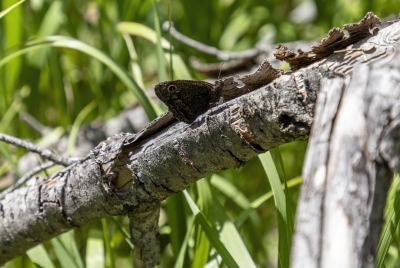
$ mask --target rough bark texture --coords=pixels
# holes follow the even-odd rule
[[[122,150],[123,145],[133,136],[125,134],[118,134],[99,144],[85,160],[75,164],[45,180],[37,179],[30,185],[0,197],[0,264],[24,253],[28,249],[63,232],[109,215],[130,215],[133,240],[139,248],[134,257],[139,267],[150,267],[158,262],[158,255],[151,250],[146,249],[145,240],[156,246],[157,231],[155,221],[160,201],[182,190],[188,185],[205,176],[224,169],[240,166],[255,156],[272,148],[291,141],[308,139],[313,120],[315,100],[322,84],[325,92],[340,103],[345,88],[351,89],[351,79],[342,77],[351,73],[353,65],[358,62],[371,62],[376,58],[385,58],[393,52],[398,41],[400,29],[399,23],[395,23],[369,39],[365,39],[355,44],[350,50],[335,54],[322,61],[292,73],[284,74],[266,86],[213,108],[190,124],[179,122],[139,142],[128,151]],[[328,225],[334,214],[314,224],[332,205],[323,202],[327,199],[326,185],[336,185],[337,181],[324,179],[332,171],[332,178],[347,177],[348,170],[355,170],[366,179],[352,182],[366,188],[366,196],[354,194],[358,199],[343,206],[342,215],[354,215],[341,222],[344,227],[358,228],[352,239],[350,258],[362,263],[365,258],[370,262],[371,251],[376,245],[377,233],[369,233],[381,217],[384,203],[382,196],[387,186],[388,167],[399,170],[398,158],[399,146],[381,140],[399,140],[399,107],[397,81],[399,72],[391,72],[393,86],[383,94],[369,94],[368,105],[362,108],[378,107],[373,97],[379,96],[386,101],[391,98],[395,105],[377,109],[385,116],[379,117],[382,130],[375,125],[364,124],[363,132],[351,125],[355,133],[339,138],[340,131],[326,130],[324,125],[319,128],[323,132],[319,142],[311,141],[311,146],[323,144],[318,150],[322,155],[309,153],[306,165],[305,181],[301,196],[293,259],[294,267],[307,261],[302,267],[318,267],[331,259],[321,254],[322,243],[327,243],[330,238],[324,231],[336,224]],[[337,149],[331,153],[329,143],[332,132],[338,140],[331,145],[347,143],[362,153],[343,158],[346,151]],[[330,110],[325,113],[323,108],[318,108],[317,112],[327,124],[336,117]],[[380,140],[361,142],[356,135],[375,133]],[[332,161],[334,155],[336,162],[328,163],[316,173],[311,170],[325,159]],[[387,73],[378,73],[378,68],[368,67],[371,75],[387,76]],[[368,114],[373,110],[363,109],[361,115],[368,119],[379,114]],[[343,190],[339,188],[334,191],[350,192],[349,199],[356,190],[352,187]],[[363,90],[373,88],[377,80],[371,80]],[[364,218],[352,218],[360,215],[350,214],[354,210]],[[318,238],[308,237],[319,231]],[[364,74],[356,81],[363,81]],[[307,202],[316,203],[309,207]],[[342,172],[335,176],[333,172]]]
[[[358,59],[365,64],[358,64],[353,72],[346,77],[324,78],[318,98],[315,120],[309,142],[309,146],[303,172],[303,183],[297,213],[296,227],[292,252],[292,267],[375,267],[376,248],[379,241],[383,220],[383,210],[389,185],[394,172],[400,172],[400,89],[399,85],[400,75],[400,51],[398,45],[400,38],[400,26],[398,22],[393,28],[385,28],[379,35],[369,39],[369,53],[365,53]],[[345,56],[344,60],[351,60],[359,51]],[[337,66],[328,63],[328,67],[333,71],[337,70]]]
[[[281,45],[280,44],[274,53],[277,59],[284,60],[290,64],[292,70],[295,71],[312,63],[319,61],[335,52],[344,49],[348,46],[370,35],[373,28],[378,24],[380,24],[380,20],[372,12],[368,12],[366,16],[360,21],[356,23],[348,24],[344,25],[344,29],[348,31],[349,36],[345,36],[345,32],[338,28],[331,29],[326,37],[322,39],[318,45],[312,47],[311,51],[305,52],[299,49],[297,53],[290,50],[285,46]]]
[[[121,112],[113,118],[105,122],[97,121],[91,123],[87,125],[83,125],[78,131],[76,145],[72,156],[82,158],[86,156],[89,152],[94,147],[100,142],[113,134],[121,132],[137,132],[144,128],[148,122],[145,111],[139,106],[135,106]],[[67,156],[68,138],[70,136],[59,129],[53,129],[43,126],[35,127],[37,120],[28,115],[24,114],[19,117],[40,134],[49,142],[45,145],[47,149],[49,149],[63,156]],[[18,160],[18,169],[23,175],[29,172],[40,164],[39,159],[35,153],[28,152]],[[7,186],[18,180],[18,176],[11,170],[5,177],[0,178],[0,189],[7,185]],[[5,185],[3,186],[1,182]]]
[[[281,144],[297,140],[307,139],[313,118],[314,101],[320,86],[318,72],[313,69],[304,69],[295,74],[283,76],[272,83],[246,95],[213,108],[190,124],[179,122],[152,137],[139,142],[136,147],[127,152],[122,152],[121,147],[131,135],[119,134],[99,144],[86,160],[75,164],[45,181],[38,179],[28,187],[18,189],[0,198],[0,262],[4,262],[24,253],[28,249],[63,232],[109,215],[120,215],[130,213],[141,213],[151,211],[155,204],[169,196],[182,190],[188,185],[209,174],[225,169],[240,166],[255,156]],[[307,86],[302,89],[308,93],[308,99],[297,91],[300,83]],[[14,205],[17,199],[20,206]]]

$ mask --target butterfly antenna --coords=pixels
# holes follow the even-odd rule
[[[219,80],[222,69],[222,67],[225,62],[223,62],[220,67],[219,76],[218,74],[218,79],[216,80]]]

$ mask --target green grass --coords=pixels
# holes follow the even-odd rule
[[[399,237],[398,232],[400,220],[400,215],[399,211],[400,205],[400,178],[398,174],[397,174],[394,179],[388,194],[387,202],[384,216],[385,222],[380,240],[379,242],[377,254],[377,268],[386,267],[396,267],[399,261],[398,257],[400,248],[399,247]],[[389,252],[389,249],[392,245],[392,252]],[[386,260],[386,266],[385,263],[385,258]]]

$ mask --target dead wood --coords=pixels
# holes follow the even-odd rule
[[[351,71],[356,64],[369,64],[374,80],[389,74],[377,71],[382,64],[378,59],[391,59],[395,64],[389,67],[395,71],[385,81],[398,79],[398,55],[396,51],[400,36],[400,23],[394,23],[378,32],[374,31],[346,50],[342,50],[295,72],[283,74],[267,85],[257,84],[257,89],[213,108],[190,124],[179,122],[138,142],[127,151],[121,148],[133,136],[126,134],[118,134],[97,145],[88,157],[51,176],[46,180],[38,178],[31,184],[0,197],[0,264],[24,253],[28,249],[63,232],[110,215],[129,215],[134,221],[131,225],[133,240],[136,244],[135,260],[142,267],[151,267],[159,261],[154,252],[158,234],[154,224],[160,201],[179,191],[201,178],[217,171],[240,166],[255,156],[272,148],[291,141],[308,139],[314,118],[314,109],[318,93],[322,90],[334,95],[337,84],[342,83],[341,89],[352,88],[350,81],[374,81]],[[363,161],[363,155],[345,161],[330,163],[335,167],[342,165],[353,165],[362,171],[364,164],[368,166],[368,193],[373,197],[366,200],[370,210],[371,220],[366,223],[356,219],[352,226],[380,222],[384,201],[382,197],[387,187],[388,176],[394,171],[399,171],[398,157],[399,151],[394,142],[388,143],[380,143],[366,148],[373,157]],[[373,136],[398,142],[399,124],[397,120],[399,109],[398,105],[386,106],[386,118],[390,118],[389,127],[382,127],[383,134]],[[318,267],[322,259],[317,251],[324,233],[315,240],[308,241],[311,254],[303,255],[296,251],[303,245],[299,239],[304,234],[297,231],[293,251],[293,266],[297,265],[300,256],[317,257],[315,265],[306,267]],[[356,241],[361,237],[370,244],[354,247],[360,261],[375,254],[364,255],[376,246],[376,236],[370,228],[365,232],[356,232],[352,238]],[[393,90],[385,90],[381,100],[398,100],[398,88],[391,84]],[[307,207],[302,200],[312,198],[307,192],[310,182],[305,181],[299,211]],[[326,132],[322,144],[329,155],[330,131]],[[305,180],[314,177],[313,169],[306,166]],[[152,241],[153,248],[146,249],[144,240]],[[321,117],[323,111],[319,103],[316,111]],[[344,102],[345,93],[334,96]],[[367,134],[380,129],[366,127]],[[324,218],[324,226],[334,218]],[[308,157],[308,165],[313,167],[313,160]],[[350,201],[345,214],[353,208]],[[324,196],[321,200],[327,200],[323,192],[317,197]],[[316,214],[312,214],[307,220],[311,221]],[[298,216],[298,222],[304,220],[303,216]],[[374,86],[364,86],[364,91]],[[326,166],[329,171],[337,169]],[[242,88],[240,81],[236,87]],[[315,209],[311,212],[322,213]],[[322,185],[326,181],[323,176]],[[374,149],[380,149],[374,154]]]

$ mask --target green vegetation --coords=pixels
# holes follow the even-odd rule
[[[15,5],[17,0],[1,0],[0,6],[0,50],[0,131],[21,138],[36,141],[41,139],[36,132],[18,120],[19,112],[26,111],[45,125],[70,134],[68,153],[73,151],[79,126],[97,120],[107,120],[135,103],[142,105],[149,119],[155,118],[166,107],[159,107],[146,96],[145,88],[152,88],[157,82],[168,79],[204,79],[185,64],[190,56],[195,56],[204,62],[216,62],[216,59],[172,40],[168,34],[161,33],[160,24],[170,18],[177,29],[187,36],[218,48],[233,51],[247,50],[261,40],[272,43],[314,39],[323,36],[333,27],[358,21],[370,10],[382,18],[400,10],[399,0],[315,1],[315,18],[308,22],[293,24],[289,18],[291,11],[303,1],[221,0],[214,1],[184,0],[167,1],[135,0],[128,1],[32,0]],[[262,267],[271,266],[288,267],[295,209],[301,181],[301,170],[306,146],[306,142],[294,142],[252,160],[239,169],[224,171],[204,179],[189,187],[185,192],[170,197],[164,202],[160,221],[162,259],[160,267],[215,267],[227,265],[231,267]],[[35,267],[34,263],[42,267],[131,267],[131,246],[127,232],[127,220],[121,216],[102,220],[64,234],[31,250],[25,255],[7,263],[6,267]],[[386,214],[387,222],[378,255],[379,266],[386,262],[386,267],[398,267],[400,248],[398,230],[399,220],[396,211],[399,195],[399,179],[397,177],[390,193]],[[18,174],[16,163],[24,151],[0,142],[0,177],[12,168]],[[175,49],[169,54],[170,43]]]

